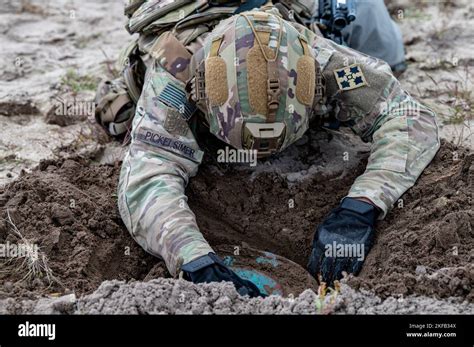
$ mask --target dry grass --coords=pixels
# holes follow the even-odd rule
[[[75,69],[69,69],[63,77],[61,81],[62,85],[64,86],[75,94],[76,94],[82,91],[95,91],[97,87],[98,83],[98,79],[91,75],[79,75]]]
[[[458,69],[456,72],[459,78],[455,83],[448,84],[448,94],[452,101],[453,114],[450,117],[449,122],[452,124],[461,124],[468,120],[472,120],[473,118],[472,112],[474,108],[474,96],[471,87],[472,79],[467,64],[461,73]]]
[[[13,221],[7,208],[7,218],[3,220],[10,226],[10,232],[17,238],[17,245],[22,245],[23,252],[16,258],[9,258],[5,264],[6,271],[10,273],[18,273],[23,276],[17,283],[26,281],[30,283],[37,279],[45,279],[49,287],[55,283],[61,285],[60,281],[55,277],[49,265],[47,256],[40,250],[38,246],[34,244],[22,234]]]

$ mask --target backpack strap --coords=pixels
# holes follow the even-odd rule
[[[109,135],[115,136],[119,136],[125,133],[129,128],[131,124],[135,110],[135,104],[131,99],[127,91],[121,87],[119,82],[104,81],[99,87],[96,97],[95,119],[104,129]]]

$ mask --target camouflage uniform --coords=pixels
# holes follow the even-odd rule
[[[285,92],[278,97],[286,109],[293,104],[291,112],[277,112],[274,119],[285,122],[288,128],[280,150],[290,145],[301,137],[309,125],[309,117],[324,117],[330,113],[366,141],[374,141],[366,171],[354,183],[347,196],[368,198],[383,211],[381,219],[402,194],[413,185],[423,170],[433,158],[439,147],[438,130],[434,113],[417,102],[401,89],[399,82],[392,75],[389,66],[384,62],[331,42],[296,24],[291,24],[301,34],[282,41],[279,49],[280,57],[278,63],[286,69],[286,74],[280,76]],[[195,176],[203,154],[186,120],[194,113],[193,105],[186,102],[185,83],[198,62],[212,51],[212,40],[206,40],[203,49],[193,57],[170,35],[165,32],[149,51],[153,58],[149,65],[133,123],[131,144],[122,166],[119,187],[119,209],[125,224],[136,241],[147,251],[164,259],[171,274],[177,276],[182,265],[213,251],[198,229],[194,213],[189,209],[184,191],[190,177]],[[243,113],[249,114],[250,95],[239,89],[245,79],[241,74],[230,73],[227,82],[228,90],[222,103],[211,105],[213,117],[207,115],[209,131],[223,141],[237,147],[235,137],[240,136]],[[319,64],[326,84],[325,98],[316,103],[302,95],[296,100],[296,81],[298,77],[296,66],[289,66],[286,60],[289,54],[305,54],[295,42],[302,38],[309,44],[311,54]],[[235,31],[235,37],[225,37],[219,51],[221,55],[231,54],[230,45],[237,54],[247,52],[253,45],[254,37],[242,22],[236,21],[242,27]],[[224,21],[212,32],[212,38],[222,34],[231,23],[230,19]],[[189,43],[191,52],[195,52],[203,37],[198,37]],[[269,25],[283,25],[286,31],[294,35],[287,22],[280,24],[274,21]],[[266,121],[255,113],[249,117],[257,123]],[[269,45],[281,27],[272,30]],[[250,66],[242,65],[240,71],[250,70]]]

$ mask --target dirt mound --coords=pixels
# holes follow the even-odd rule
[[[0,299],[0,314],[146,314],[264,314],[268,315],[283,314],[466,314],[474,314],[474,305],[454,298],[440,300],[421,296],[409,296],[403,299],[390,297],[383,300],[371,293],[355,290],[343,283],[338,294],[332,293],[322,296],[309,289],[294,297],[271,296],[264,298],[244,298],[238,294],[232,284],[226,283],[195,284],[182,280],[159,278],[147,282],[135,281],[127,283],[123,281],[105,281],[91,294],[78,298],[71,294],[60,297],[31,300]]]
[[[19,231],[28,239],[39,244],[42,251],[48,256],[51,269],[65,287],[79,294],[92,291],[105,279],[150,279],[167,275],[162,263],[148,255],[137,246],[123,226],[117,210],[115,193],[118,176],[118,166],[103,166],[93,165],[83,160],[68,160],[63,162],[44,162],[37,171],[27,174],[0,192],[0,208],[5,219],[7,209]],[[464,149],[457,149],[451,144],[443,143],[442,148],[415,188],[403,197],[403,207],[397,207],[377,227],[378,233],[375,245],[360,276],[349,281],[352,286],[373,289],[379,296],[420,294],[443,298],[451,296],[473,299],[472,289],[474,280],[472,264],[474,236],[472,230],[473,155]],[[191,180],[186,192],[201,229],[212,245],[249,246],[286,257],[302,266],[306,264],[315,227],[346,193],[353,181],[364,169],[366,156],[355,169],[335,171],[331,174],[312,175],[308,178],[291,183],[277,171],[252,175],[252,168],[233,167],[221,168],[209,163],[201,167],[198,176]],[[37,293],[63,291],[56,283],[50,289],[41,280],[27,285],[25,281],[5,286],[6,282],[18,282],[25,274],[18,271],[0,274],[2,296],[19,296],[31,290]],[[4,221],[0,228],[0,242],[17,242]]]
[[[354,286],[372,289],[382,297],[395,294],[410,294],[414,293],[438,297],[458,296],[467,297],[470,301],[474,301],[474,215],[473,204],[474,180],[474,154],[445,143],[431,165],[426,169],[418,183],[402,197],[404,203],[388,215],[386,219],[378,225],[378,234],[375,247],[369,255],[360,276],[350,281]]]
[[[44,276],[39,275],[32,281],[22,280],[30,268],[22,263],[23,259],[4,261],[2,268],[7,270],[0,273],[0,282],[5,285],[0,287],[0,296],[24,296],[32,292],[41,294],[71,290],[77,293],[84,293],[96,289],[104,279],[143,279],[157,261],[153,256],[148,256],[129,236],[121,221],[116,205],[115,189],[119,167],[87,165],[84,161],[67,160],[63,162],[43,162],[38,170],[30,174],[26,174],[6,188],[0,196],[1,218],[7,219],[7,212],[23,237],[40,247],[40,254],[46,254],[50,268],[61,284],[55,281],[51,284]],[[12,226],[4,220],[0,222],[0,243],[19,244],[22,242],[12,233]]]

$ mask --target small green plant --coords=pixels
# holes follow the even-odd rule
[[[452,124],[454,125],[459,124],[463,124],[466,120],[466,113],[463,107],[459,105],[455,105],[453,108],[453,112],[451,116],[449,116],[445,122],[445,124]]]
[[[320,280],[320,285],[318,289],[318,296],[315,302],[316,307],[318,314],[327,314],[331,313],[337,297],[340,291],[340,283],[337,281],[334,282],[334,288],[327,287],[326,283]],[[329,300],[328,298],[329,295]]]
[[[459,76],[459,80],[453,83],[448,86],[448,94],[451,99],[452,112],[448,118],[445,122],[447,124],[462,124],[467,121],[472,120],[472,111],[474,108],[474,96],[471,87],[471,76],[468,70],[466,68],[464,76],[459,75],[459,72],[457,72]]]
[[[88,90],[94,91],[96,89],[98,82],[95,77],[89,75],[85,75],[81,76],[73,69],[69,69],[66,74],[61,81],[62,84],[68,87],[75,93],[77,93],[81,91]]]
[[[81,36],[73,43],[75,47],[79,49],[83,49],[87,47],[90,43],[91,42],[100,38],[102,34],[100,33],[94,33],[94,34],[87,36]]]
[[[404,9],[404,17],[408,19],[414,19],[423,21],[428,21],[432,19],[432,17],[429,13],[428,15],[425,10],[418,8],[410,8],[410,7]]]

